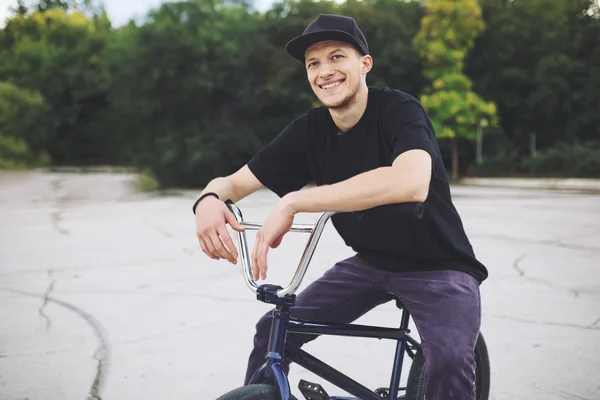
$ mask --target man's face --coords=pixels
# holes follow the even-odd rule
[[[305,51],[305,65],[309,82],[315,94],[324,106],[331,109],[343,109],[352,105],[363,81],[364,76],[370,67],[370,57],[360,55],[350,44],[336,41],[327,41],[313,44]]]

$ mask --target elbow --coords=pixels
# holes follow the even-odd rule
[[[414,202],[425,202],[428,197],[429,191],[429,187],[427,186],[423,186],[425,187],[419,187],[412,191],[411,195],[412,199],[411,201]]]
[[[425,202],[425,201],[429,195],[429,189],[430,188],[426,187],[425,188],[413,191],[413,199],[412,201],[417,203],[421,203]]]
[[[428,197],[429,193],[429,182],[425,181],[418,179],[420,180],[415,180],[409,184],[405,186],[405,190],[401,197],[403,197],[402,201],[411,202],[425,202]]]

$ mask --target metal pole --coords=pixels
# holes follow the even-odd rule
[[[476,145],[476,162],[477,164],[481,164],[482,160],[482,121],[480,121],[477,128]]]

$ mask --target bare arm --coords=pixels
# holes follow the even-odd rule
[[[213,192],[218,194],[220,199],[224,201],[228,199],[234,202],[237,202],[258,190],[263,186],[259,180],[254,175],[247,166],[244,166],[233,174],[226,177],[221,177],[213,179],[205,188],[201,193]]]
[[[203,252],[214,260],[225,259],[236,264],[238,255],[237,250],[226,228],[227,223],[235,230],[240,232],[244,230],[224,203],[228,199],[234,202],[239,201],[262,187],[263,186],[246,165],[234,174],[214,179],[206,186],[202,193],[213,192],[219,196],[219,200],[211,196],[203,198],[196,206],[196,235]]]
[[[392,166],[379,168],[363,173],[341,182],[291,193],[283,199],[293,214],[301,212],[348,211],[359,211],[386,204],[423,201],[427,198],[432,169],[432,162],[431,157],[425,150],[410,150],[397,157]]]
[[[262,227],[257,233],[255,245],[252,253],[251,260],[254,278],[266,279],[268,249],[278,247],[283,237],[290,229],[296,213],[303,212],[316,212],[337,211],[342,212],[363,210],[386,204],[396,203],[425,201],[428,195],[432,169],[432,160],[430,154],[423,150],[409,150],[398,156],[390,167],[381,167],[355,176],[339,183],[293,192],[283,197],[273,209]]]

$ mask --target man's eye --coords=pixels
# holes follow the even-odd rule
[[[344,56],[340,55],[335,55],[331,58],[334,59],[341,58]]]
[[[318,63],[316,62],[312,62],[308,64],[307,67],[308,68],[310,68],[316,65]]]

